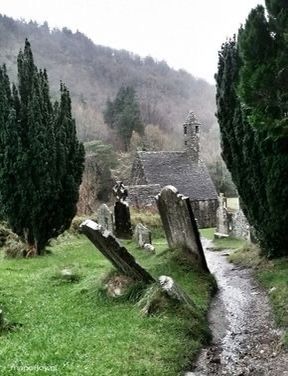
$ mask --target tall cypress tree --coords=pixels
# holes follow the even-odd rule
[[[5,218],[6,210],[17,210],[14,199],[7,202],[6,198],[12,190],[15,190],[17,177],[13,171],[17,163],[13,157],[18,154],[18,140],[16,127],[17,127],[16,111],[12,108],[12,98],[9,78],[7,74],[5,65],[0,68],[0,183],[2,187],[0,191],[0,208],[1,218]]]
[[[287,185],[288,173],[288,140],[286,134],[286,121],[287,113],[284,108],[287,104],[288,85],[279,82],[279,75],[285,74],[281,60],[287,44],[281,36],[277,36],[275,29],[282,35],[283,29],[275,16],[270,14],[267,21],[263,7],[258,6],[251,12],[243,29],[239,30],[238,41],[232,40],[224,44],[219,54],[218,72],[216,76],[217,88],[217,113],[221,133],[223,156],[241,198],[244,211],[249,221],[255,228],[262,249],[270,256],[278,256],[288,253],[288,235],[287,231],[288,215],[288,189]],[[287,9],[276,7],[282,16]],[[275,0],[267,2],[279,6],[280,2]]]
[[[24,238],[33,253],[41,254],[49,239],[58,235],[68,228],[76,212],[76,204],[78,200],[78,191],[82,176],[84,161],[84,149],[77,139],[75,122],[71,114],[71,102],[68,90],[62,83],[59,91],[61,95],[60,104],[53,105],[50,98],[47,71],[39,71],[34,63],[30,43],[26,39],[24,52],[20,51],[18,58],[18,89],[13,85],[11,93],[9,80],[4,66],[0,71],[0,104],[5,110],[0,117],[0,174],[3,178],[0,182],[0,199],[2,203],[3,214],[14,231]]]
[[[127,151],[129,147],[133,131],[143,134],[144,128],[141,118],[140,110],[138,102],[136,98],[136,94],[134,88],[128,86],[126,87],[122,86],[119,90],[114,101],[108,100],[106,106],[104,113],[104,119],[107,124],[110,128],[115,129],[118,134],[123,142],[125,151]]]

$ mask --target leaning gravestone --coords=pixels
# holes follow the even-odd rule
[[[134,257],[123,247],[120,244],[110,231],[103,229],[103,227],[95,222],[91,220],[86,220],[80,225],[80,229],[103,255],[112,263],[115,268],[123,274],[136,280],[143,281],[146,283],[154,282],[153,277],[135,261]]]
[[[113,192],[116,198],[116,202],[114,208],[115,230],[115,234],[118,238],[127,239],[131,239],[133,234],[131,223],[129,206],[126,200],[127,196],[128,196],[128,192],[123,183],[119,181],[113,188]]]
[[[97,212],[97,216],[98,222],[103,228],[113,233],[113,215],[112,213],[106,204],[102,204],[99,208]]]
[[[171,248],[180,248],[188,252],[193,257],[194,261],[198,263],[204,271],[209,272],[202,246],[199,233],[190,202],[189,198],[179,194],[177,189],[172,186],[165,186],[156,197],[156,201],[163,225],[168,243]]]
[[[134,237],[137,243],[140,248],[144,248],[145,244],[151,244],[152,242],[151,231],[142,224],[140,223],[136,225],[134,232]]]

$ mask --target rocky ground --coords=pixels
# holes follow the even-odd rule
[[[215,252],[206,250],[206,256],[210,271],[216,276],[219,291],[211,305],[209,320],[213,336],[212,344],[201,352],[194,370],[186,373],[186,376],[206,376],[213,375],[244,376],[248,375],[263,376],[288,376],[288,355],[281,346],[281,331],[275,327],[267,295],[252,277],[250,270],[233,265],[227,261],[227,251]]]

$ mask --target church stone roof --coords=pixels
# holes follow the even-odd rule
[[[147,184],[158,184],[162,187],[168,185],[172,185],[176,187],[180,193],[190,197],[191,200],[217,200],[217,193],[214,186],[207,169],[203,162],[193,163],[187,155],[187,153],[182,151],[172,152],[161,151],[159,152],[138,152],[138,157],[141,163]]]

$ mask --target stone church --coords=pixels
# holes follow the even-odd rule
[[[153,206],[155,201],[154,197],[165,185],[172,185],[176,187],[180,193],[189,197],[191,202],[192,208],[199,228],[216,227],[216,212],[218,204],[218,199],[216,190],[205,165],[200,159],[200,139],[199,135],[200,129],[200,124],[191,110],[183,126],[184,140],[183,151],[160,151],[156,152],[142,151],[138,152],[132,167],[131,182],[129,188],[129,196],[131,205],[138,207],[146,207]]]

